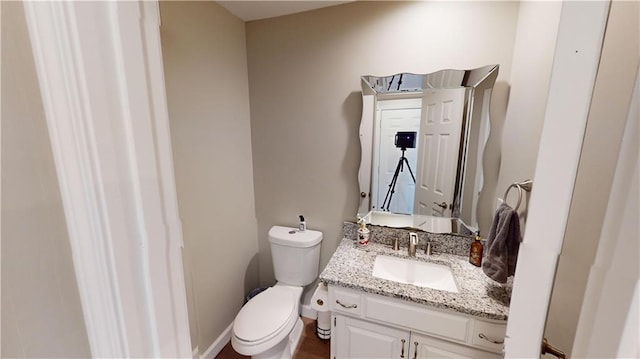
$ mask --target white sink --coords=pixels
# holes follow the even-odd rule
[[[379,278],[402,283],[452,292],[458,292],[451,269],[447,266],[438,264],[403,258],[382,255],[378,255],[375,260],[373,271],[373,276]]]

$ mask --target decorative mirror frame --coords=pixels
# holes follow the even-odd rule
[[[361,76],[362,98],[362,114],[359,133],[361,148],[361,160],[358,176],[360,192],[360,202],[357,217],[375,218],[371,214],[371,201],[373,170],[375,123],[376,103],[380,96],[387,100],[393,98],[416,98],[426,89],[466,87],[469,99],[465,106],[464,112],[458,164],[456,171],[452,210],[452,218],[460,219],[464,195],[471,198],[474,203],[469,213],[465,213],[468,223],[461,221],[467,232],[477,229],[477,216],[475,212],[478,197],[483,186],[482,157],[490,129],[489,118],[489,106],[492,90],[498,74],[499,65],[490,65],[470,70],[442,70],[428,74],[420,74],[402,73],[385,77]],[[484,131],[484,136],[474,145],[479,149],[477,167],[472,169],[474,173],[474,185],[465,191],[464,185],[470,145],[469,136],[474,115],[486,120],[478,130]],[[405,218],[412,215],[397,214]],[[385,212],[387,217],[393,213]],[[405,219],[401,223],[408,223]],[[399,80],[404,77],[406,81]]]

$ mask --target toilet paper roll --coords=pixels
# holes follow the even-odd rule
[[[320,282],[313,295],[311,299],[311,304],[310,302],[311,307],[319,312],[324,312],[329,310],[328,299],[328,288],[324,283]]]
[[[331,335],[331,313],[327,311],[319,312],[318,315],[316,332],[318,337],[322,339],[330,339]]]

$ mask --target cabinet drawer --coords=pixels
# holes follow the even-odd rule
[[[360,316],[362,312],[362,297],[359,293],[355,291],[336,288],[330,288],[329,289],[330,307],[332,311],[351,314],[351,315]]]
[[[423,306],[404,304],[389,300],[383,300],[373,297],[365,297],[366,318],[404,327],[444,338],[461,342],[466,341],[472,319],[461,316],[449,314],[435,310],[428,309]]]
[[[502,357],[496,354],[462,345],[422,335],[415,333],[411,333],[411,348],[412,352],[410,358],[432,358],[479,359],[498,359]]]
[[[471,342],[472,345],[477,347],[484,348],[493,352],[502,352],[504,345],[504,340],[506,332],[506,323],[497,323],[487,322],[479,320],[475,320],[474,328],[472,333]]]

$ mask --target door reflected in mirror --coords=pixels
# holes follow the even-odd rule
[[[498,65],[490,65],[478,69],[470,70],[445,70],[423,75],[404,73],[385,77],[365,76],[361,77],[363,100],[363,107],[360,133],[362,156],[359,177],[361,192],[364,196],[358,213],[361,217],[370,212],[387,212],[386,216],[368,214],[367,219],[382,218],[387,226],[402,222],[402,227],[416,227],[415,221],[399,215],[395,221],[390,214],[419,215],[418,222],[424,222],[423,218],[440,217],[459,219],[471,232],[478,229],[476,209],[483,183],[482,155],[489,132],[489,108],[491,92],[498,73]],[[377,224],[374,219],[368,223]]]
[[[379,126],[376,150],[374,154],[374,172],[372,178],[373,187],[371,209],[404,214],[412,214],[414,205],[417,162],[417,151],[418,133],[420,124],[421,104],[421,99],[413,99],[409,100],[392,100],[379,102],[377,111]],[[406,143],[408,137],[412,137],[410,142]]]

